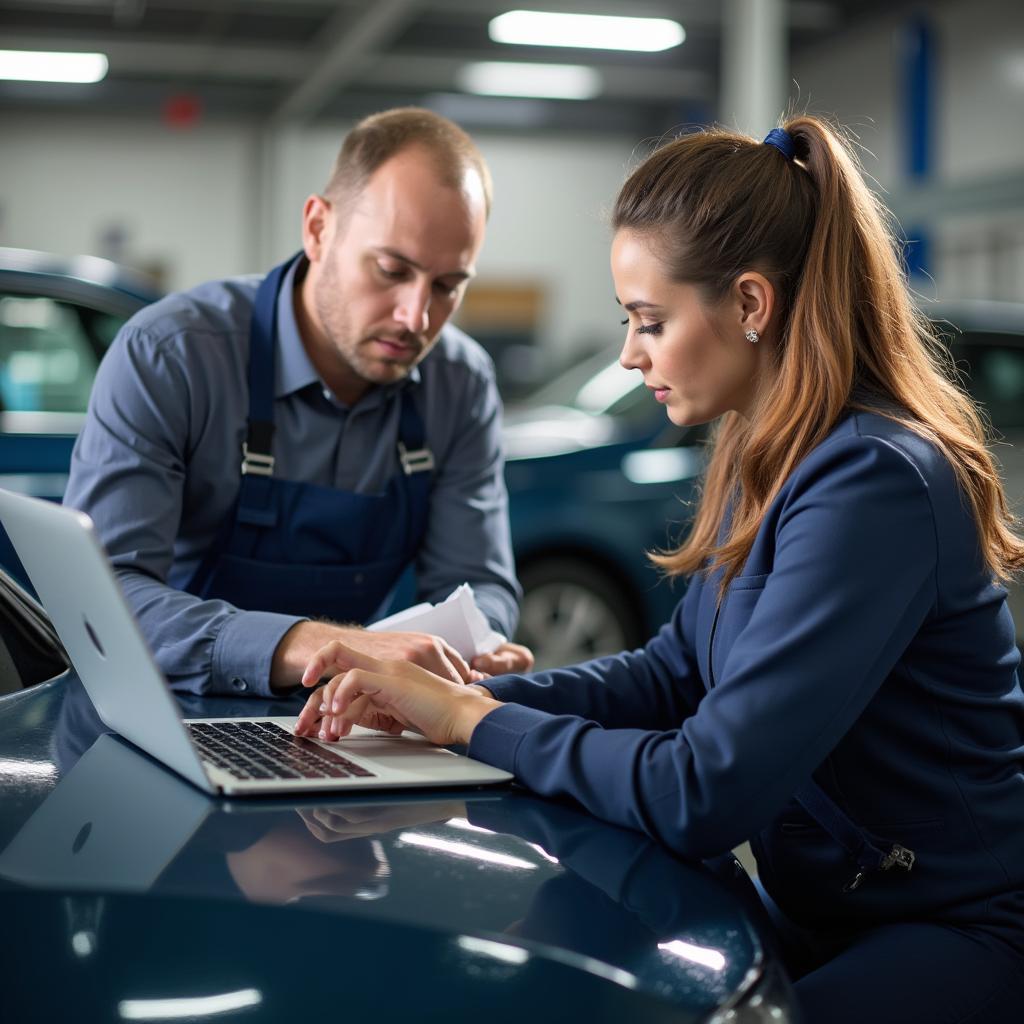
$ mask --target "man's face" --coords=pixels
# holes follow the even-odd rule
[[[307,201],[304,220],[304,243],[310,265],[302,288],[300,321],[306,346],[318,371],[342,401],[355,401],[372,385],[384,385],[400,379],[430,351],[446,321],[458,307],[483,242],[486,215],[483,188],[475,172],[467,170],[460,189],[442,184],[429,154],[412,147],[391,158],[372,175],[362,192],[344,208],[316,196]]]

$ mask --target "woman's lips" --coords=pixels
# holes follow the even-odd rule
[[[667,401],[668,397],[671,392],[671,389],[663,387],[649,386],[653,393],[656,400],[663,403]]]

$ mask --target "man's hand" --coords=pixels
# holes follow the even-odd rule
[[[534,664],[534,657],[531,651],[526,647],[516,643],[506,642],[488,654],[479,655],[473,658],[470,663],[472,669],[489,676],[494,676],[509,673],[529,672]]]
[[[316,653],[329,643],[337,641],[351,649],[381,660],[410,662],[458,684],[476,681],[484,670],[473,671],[459,653],[441,638],[425,633],[399,632],[372,632],[356,626],[342,626],[329,623],[306,621],[297,624],[285,634],[275,651],[271,671],[271,687],[284,690],[301,682],[307,665]]]

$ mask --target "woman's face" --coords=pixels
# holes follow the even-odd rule
[[[704,303],[697,287],[668,279],[644,235],[628,229],[619,229],[612,243],[611,264],[617,299],[628,314],[628,329],[620,360],[623,367],[640,369],[646,385],[665,406],[670,421],[681,426],[706,423],[731,410],[748,417],[754,399],[765,355],[763,341],[753,345],[745,339],[744,305],[741,296],[728,296],[712,308]]]

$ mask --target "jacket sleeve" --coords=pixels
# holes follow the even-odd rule
[[[555,714],[572,714],[606,726],[664,729],[673,728],[695,711],[704,693],[694,654],[694,624],[698,586],[694,585],[689,588],[670,619],[644,648],[594,660],[574,666],[546,671],[527,676],[511,675],[496,677],[484,683],[497,699]]]
[[[182,511],[193,391],[186,369],[160,341],[130,327],[123,330],[99,366],[85,424],[74,448],[65,503],[90,515],[113,564],[127,600],[160,667],[176,691],[196,694],[269,694],[270,664],[278,641],[299,618],[257,611],[242,611],[223,601],[203,600],[166,584]]]
[[[919,470],[902,452],[881,439],[856,437],[833,439],[811,454],[797,471],[776,521],[774,565],[747,623],[734,642],[715,684],[693,715],[669,731],[606,727],[580,716],[508,704],[490,713],[475,729],[469,751],[472,756],[505,768],[538,793],[573,797],[599,818],[644,831],[686,857],[709,857],[727,850],[765,826],[849,730],[912,640],[936,599],[936,532],[928,490]]]

